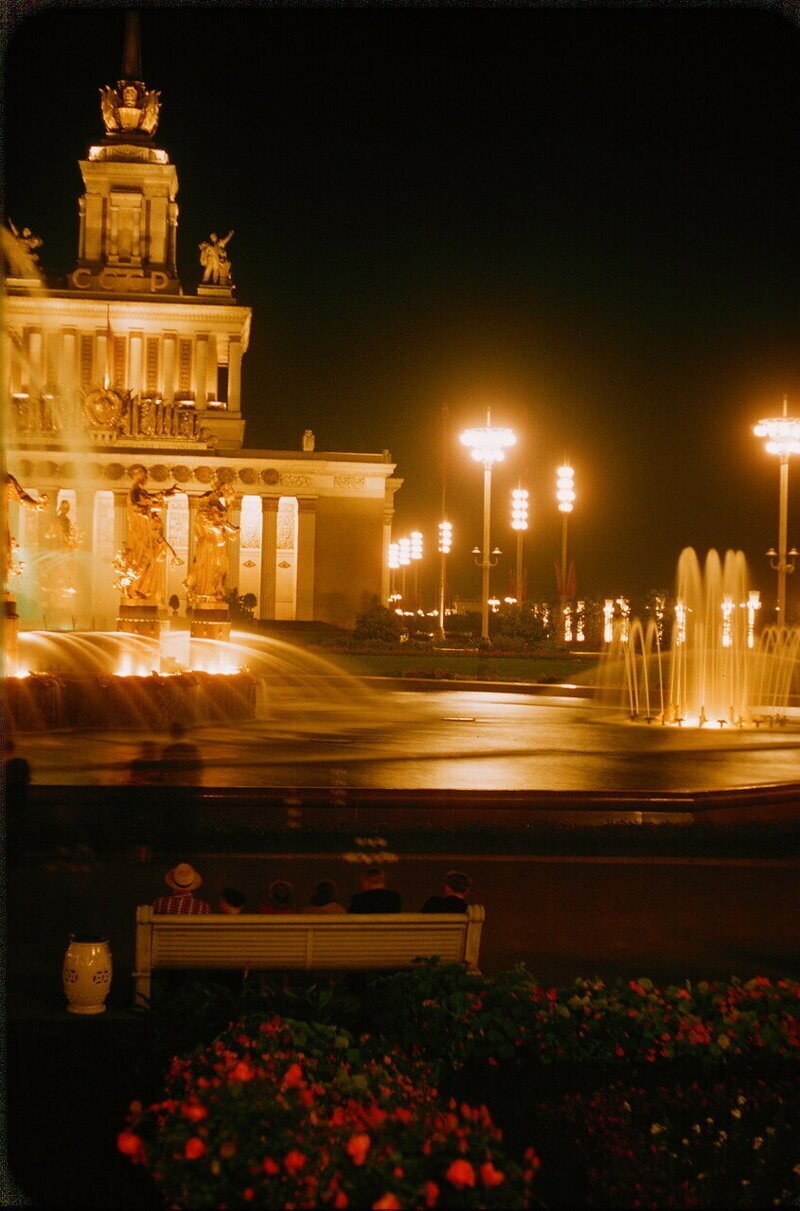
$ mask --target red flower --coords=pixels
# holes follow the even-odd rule
[[[426,1208],[434,1208],[437,1202],[439,1194],[439,1188],[435,1182],[429,1180],[425,1184],[423,1190]]]
[[[279,1165],[270,1157],[263,1158],[262,1167],[265,1173],[269,1175],[274,1175],[279,1173],[280,1171]]]
[[[282,1089],[288,1089],[296,1086],[303,1082],[303,1072],[301,1066],[297,1063],[293,1063],[287,1070],[284,1076],[282,1084]]]
[[[476,1178],[474,1169],[470,1162],[459,1159],[452,1162],[445,1174],[446,1179],[457,1188],[466,1186],[470,1187],[474,1187]]]
[[[372,1204],[372,1211],[401,1211],[401,1204],[397,1199],[395,1195],[391,1193],[385,1193],[382,1197]]]
[[[252,1080],[255,1076],[255,1072],[251,1064],[246,1061],[239,1061],[233,1068],[230,1073],[230,1079],[244,1082]]]
[[[251,1187],[246,1187],[243,1192],[243,1198],[247,1201],[252,1201],[255,1196],[255,1190]]]
[[[200,1121],[208,1115],[206,1107],[200,1103],[192,1101],[184,1103],[182,1109],[183,1115],[191,1121],[196,1122]]]
[[[305,1166],[307,1157],[297,1150],[291,1150],[284,1159],[284,1166],[286,1170],[290,1175],[294,1175]]]
[[[196,1136],[188,1139],[185,1145],[184,1152],[186,1159],[191,1160],[196,1160],[203,1156],[206,1150],[206,1146],[203,1140]]]
[[[349,1201],[347,1195],[341,1190],[337,1192],[337,1193],[332,1206],[339,1211],[341,1211],[349,1205]]]
[[[124,1130],[117,1135],[117,1146],[119,1151],[124,1154],[133,1157],[138,1155],[142,1146],[142,1142],[139,1136],[132,1132]]]
[[[505,1180],[505,1176],[501,1171],[497,1170],[491,1162],[485,1162],[480,1169],[481,1180],[484,1186],[489,1187],[493,1187],[502,1184]]]
[[[371,1138],[369,1134],[365,1133],[358,1133],[351,1136],[345,1149],[355,1165],[359,1166],[364,1164],[367,1153],[371,1145]]]

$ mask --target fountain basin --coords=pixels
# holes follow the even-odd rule
[[[54,729],[143,728],[166,730],[175,719],[187,724],[242,721],[255,718],[257,678],[245,671],[228,674],[192,671],[170,675],[124,676],[35,673],[22,677],[4,679],[1,688],[6,725],[16,731],[49,731]]]

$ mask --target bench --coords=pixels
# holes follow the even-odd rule
[[[481,931],[485,915],[484,907],[470,904],[464,914],[289,914],[283,915],[245,914],[169,915],[155,914],[150,906],[139,906],[136,912],[135,999],[138,1004],[149,1002],[152,971],[159,969],[218,969],[377,970],[409,967],[415,958],[437,957],[444,962],[464,962],[470,970],[477,970]]]

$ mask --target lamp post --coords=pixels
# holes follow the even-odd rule
[[[790,455],[800,453],[800,418],[789,416],[787,396],[783,398],[783,416],[761,419],[754,427],[754,432],[757,436],[766,438],[765,449],[768,453],[778,455],[780,463],[779,498],[779,538],[777,552],[773,547],[767,552],[771,567],[778,572],[777,606],[777,622],[779,626],[786,626],[786,575],[795,571],[795,560],[798,553],[794,547],[787,552],[788,486],[789,461]]]
[[[444,619],[446,575],[446,558],[451,549],[452,541],[452,525],[448,520],[442,520],[438,526],[438,548],[440,555],[439,600],[439,629],[441,638],[444,639],[445,633]]]
[[[481,604],[482,608],[482,638],[489,640],[489,569],[497,563],[491,559],[490,534],[491,496],[491,480],[493,464],[504,460],[506,448],[513,446],[516,442],[515,434],[509,428],[495,428],[491,426],[490,414],[487,409],[487,423],[485,427],[467,430],[461,434],[460,441],[469,449],[473,459],[484,464],[483,541],[482,549],[475,549],[480,556],[476,561],[482,570]]]
[[[406,604],[406,569],[411,562],[410,545],[410,539],[406,537],[398,539],[398,564],[402,570],[401,583],[401,591],[404,609]]]
[[[418,610],[420,605],[419,598],[419,562],[423,556],[423,534],[416,530],[411,532],[410,539],[410,558],[414,565],[414,609]]]
[[[561,587],[562,609],[567,597],[567,552],[568,522],[569,514],[572,512],[576,495],[574,489],[574,472],[570,464],[563,464],[557,468],[557,482],[556,497],[559,510],[562,514],[561,580]]]
[[[395,573],[400,566],[399,559],[399,550],[398,543],[394,542],[390,542],[388,548],[388,567],[390,575],[389,591],[389,599],[392,600],[395,592]]]
[[[523,573],[522,550],[523,534],[528,528],[528,516],[529,510],[528,499],[529,495],[528,491],[519,487],[512,490],[512,515],[511,526],[517,533],[516,560],[516,591],[517,605],[521,609],[523,601]]]

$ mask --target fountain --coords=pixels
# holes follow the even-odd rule
[[[800,628],[767,627],[756,638],[754,617],[759,606],[758,595],[748,589],[746,561],[743,552],[728,550],[723,559],[711,549],[702,568],[695,550],[687,547],[680,555],[677,568],[675,616],[669,650],[663,650],[660,629],[655,620],[635,620],[617,628],[604,658],[600,679],[606,699],[619,689],[632,719],[667,724],[723,727],[783,723],[800,665]]]

